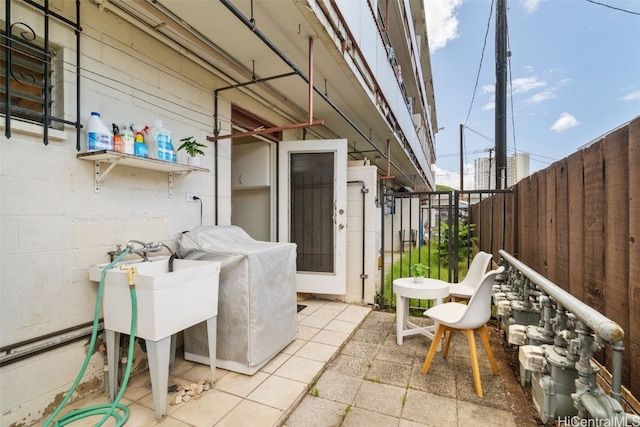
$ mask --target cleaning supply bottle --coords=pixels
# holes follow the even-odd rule
[[[155,121],[153,126],[150,130],[148,148],[150,157],[166,161],[174,162],[177,160],[174,148],[173,147],[171,137],[171,131],[163,127],[162,121],[158,117]]]
[[[87,122],[87,151],[108,150],[113,150],[113,135],[105,123],[100,119],[100,113],[96,112],[92,112],[90,117]]]
[[[144,141],[144,137],[142,133],[142,130],[136,130],[134,149],[134,154],[137,156],[141,157],[148,158],[148,150],[146,145]]]
[[[113,137],[113,150],[120,153],[124,153],[125,151],[124,141],[120,133],[118,126],[114,123],[112,123]]]
[[[120,134],[123,140],[124,144],[124,153],[134,155],[135,153],[134,145],[135,143],[135,134],[133,130],[133,124],[130,122],[126,122],[123,124],[123,128]]]

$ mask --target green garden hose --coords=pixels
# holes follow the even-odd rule
[[[89,350],[82,367],[74,383],[63,400],[45,422],[43,427],[48,427],[52,425],[56,427],[64,426],[72,423],[80,419],[92,416],[104,414],[103,418],[95,426],[100,426],[110,417],[114,417],[116,421],[116,426],[121,426],[125,424],[129,417],[130,411],[128,407],[119,403],[124,392],[129,379],[133,357],[133,353],[135,346],[135,331],[137,320],[137,301],[134,287],[130,286],[132,313],[128,355],[126,369],[120,390],[113,403],[97,405],[79,409],[71,412],[61,417],[53,423],[53,420],[63,408],[74,393],[84,374],[90,361],[97,337],[102,297],[104,284],[107,271],[128,254],[129,250],[125,248],[124,252],[117,257],[102,270],[94,313],[93,329],[89,345]],[[108,349],[108,351],[116,351],[113,349]],[[116,409],[122,412],[116,412]]]

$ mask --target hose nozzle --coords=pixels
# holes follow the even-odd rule
[[[137,274],[137,268],[134,266],[120,266],[121,270],[127,270],[127,278],[129,287],[131,288],[135,286],[134,274]]]

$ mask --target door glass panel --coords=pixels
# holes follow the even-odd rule
[[[290,237],[290,241],[297,244],[297,270],[310,272],[335,273],[334,256],[334,152],[324,152],[322,153],[290,153],[290,211]]]

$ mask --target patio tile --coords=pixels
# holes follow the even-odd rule
[[[377,412],[355,407],[351,407],[346,416],[341,426],[346,427],[368,427],[372,426],[381,427],[398,427],[399,420],[395,417],[381,414]]]
[[[321,328],[309,327],[310,326],[300,325],[299,323],[297,333],[295,339],[298,340],[308,341],[320,331],[321,331]]]
[[[381,344],[384,342],[387,335],[386,333],[381,333],[381,331],[372,329],[365,329],[360,326],[354,333],[350,341],[358,341],[375,344]]]
[[[371,306],[354,304],[351,304],[343,310],[346,314],[347,312],[356,313],[361,313],[363,314],[362,318],[366,317],[372,310]]]
[[[308,342],[300,348],[294,355],[304,358],[318,361],[322,362],[326,362],[332,358],[338,349],[339,347],[315,342]]]
[[[447,360],[438,352],[427,375],[420,372],[431,341],[422,335],[405,337],[401,346],[396,343],[395,313],[373,311],[368,307],[331,301],[310,300],[299,302],[307,306],[298,317],[298,337],[251,377],[223,369],[217,369],[215,386],[200,397],[178,405],[169,405],[176,393],[169,393],[165,419],[159,422],[155,419],[149,374],[145,371],[132,377],[122,402],[131,408],[130,424],[137,426],[179,427],[246,426],[256,427],[282,425],[289,427],[378,426],[465,426],[472,419],[475,426],[516,427],[503,378],[492,374],[485,354],[478,341],[482,383],[485,396],[482,400],[476,396],[471,371],[468,344],[462,334],[455,334]],[[187,384],[209,378],[210,366],[184,360],[178,356],[175,368],[169,378],[169,384]],[[62,414],[73,409],[108,402],[108,395],[101,391],[63,409]],[[73,426],[86,427],[94,425],[101,417],[97,416],[76,422]],[[425,324],[431,320],[415,317],[414,323]],[[108,420],[106,427],[114,425],[115,421]]]
[[[456,402],[454,399],[420,391],[408,389],[402,414],[402,418],[410,420],[423,425],[438,427],[441,426],[452,426],[458,423]],[[465,421],[468,423],[470,418]],[[475,425],[475,418],[473,424]]]
[[[163,427],[192,427],[191,425],[179,420],[169,417],[167,417],[167,418],[157,425]]]
[[[504,427],[516,427],[512,412],[500,410],[494,408],[472,404],[468,402],[459,401],[457,415],[458,413],[458,424],[463,425],[470,420],[474,420],[474,426],[481,427],[489,427],[498,425]]]
[[[334,371],[343,374],[362,379],[366,375],[370,368],[371,362],[370,360],[343,354],[339,354],[327,367],[327,371]]]
[[[259,370],[261,371],[270,374],[274,372],[287,360],[291,357],[291,354],[287,354],[282,352],[275,356],[265,365]]]
[[[363,320],[367,313],[366,312],[350,311],[345,310],[336,316],[335,315],[335,319],[358,324]]]
[[[330,321],[331,322],[324,326],[324,329],[351,334],[355,330],[358,325],[357,323],[334,319]]]
[[[409,388],[430,393],[446,397],[455,398],[457,394],[456,379],[456,374],[454,370],[453,365],[447,364],[436,365],[432,364],[427,374],[421,374],[422,362],[413,365],[411,376],[409,383]]]
[[[334,301],[329,301],[324,304],[323,308],[329,309],[340,312],[344,311],[348,305],[348,304],[342,302]]]
[[[334,331],[323,329],[314,336],[310,341],[315,342],[326,344],[338,347],[342,345],[346,341],[350,334],[343,332]]]
[[[408,386],[411,374],[412,367],[407,365],[400,364],[377,359],[372,362],[370,369],[364,379],[405,388]]]
[[[314,315],[309,316],[301,321],[299,324],[301,326],[305,326],[320,329],[324,328],[332,319],[324,317],[319,317]]]
[[[136,401],[146,395],[152,393],[150,376],[148,371],[144,371],[140,373],[130,377],[123,396],[124,397],[132,401]],[[119,389],[116,391],[119,392]]]
[[[168,393],[166,405],[165,410],[165,415],[171,415],[181,407],[181,405],[172,405],[170,404],[175,401],[175,397],[176,393]],[[153,393],[148,393],[148,394],[139,399],[136,403],[154,411],[155,411],[155,407],[153,399]],[[182,404],[183,406],[190,402],[186,402]],[[176,382],[170,382],[170,384],[176,384]]]
[[[294,355],[287,360],[274,374],[276,375],[308,384],[312,382],[319,372],[321,372],[324,367],[324,362],[316,361],[307,359]]]
[[[379,350],[381,346],[378,344],[373,344],[355,341],[350,340],[343,348],[341,353],[347,355],[363,358],[371,361],[375,357]]]
[[[335,310],[323,306],[315,311],[312,315],[313,316],[324,318],[333,319],[340,313]]]
[[[211,380],[211,369],[209,365],[202,364],[198,363],[194,363],[193,368],[187,371],[181,375],[181,379],[182,378],[192,383],[197,383],[201,381]],[[218,378],[218,369],[216,369],[216,381]]]
[[[347,408],[347,405],[337,402],[317,397],[307,395],[301,403],[288,418],[283,426],[288,427],[320,427],[337,426],[341,424]]]
[[[281,353],[289,355],[293,355],[294,354],[304,345],[309,341],[304,339],[299,338],[295,338],[288,346],[283,349]],[[320,330],[315,330],[317,331],[313,333],[315,334]]]
[[[263,405],[252,401],[244,400],[228,413],[220,422],[216,424],[216,427],[270,427],[274,425],[281,415],[282,411],[269,406]]]
[[[129,405],[130,415],[127,421],[127,423],[133,426],[148,427],[156,425],[157,421],[155,415],[155,411],[138,404],[134,403]]]
[[[285,410],[296,401],[305,390],[307,386],[307,384],[273,375],[267,379],[255,390],[248,396],[248,399],[260,403],[283,410]]]
[[[243,400],[239,397],[230,395],[230,394],[218,391],[214,389],[202,394],[201,398],[197,400],[191,400],[185,405],[179,408],[171,417],[195,426],[212,426],[221,419]]]
[[[258,387],[269,375],[269,374],[259,371],[250,376],[234,372],[231,372],[215,384],[215,389],[241,397],[245,397]]]
[[[335,401],[348,405],[352,404],[355,397],[363,382],[362,379],[340,373],[336,371],[325,371],[311,392],[314,393],[316,389],[319,397]]]
[[[352,407],[355,407],[376,412],[376,413],[388,415],[395,417],[400,417],[403,405],[403,399],[406,393],[406,388],[400,387],[368,381],[364,381],[355,397]]]

